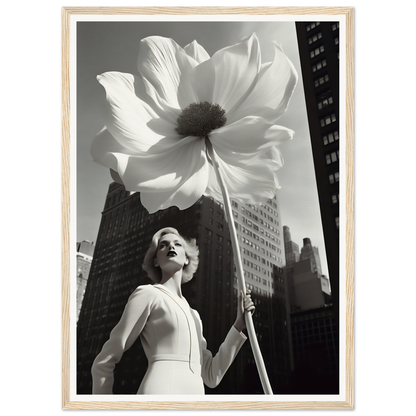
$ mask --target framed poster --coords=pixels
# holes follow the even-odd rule
[[[63,409],[353,409],[353,272],[353,8],[218,8],[80,8],[62,8],[63,48]],[[134,288],[152,283],[141,266],[154,232],[172,225],[183,235],[195,239],[199,249],[199,266],[193,279],[183,287],[183,294],[202,319],[204,340],[215,357],[235,319],[239,287],[249,288],[256,310],[242,336],[249,339],[221,372],[217,387],[201,375],[206,386],[197,394],[182,386],[185,379],[173,372],[168,391],[140,394],[147,369],[153,368],[138,333],[123,346],[121,356],[108,355],[103,361],[116,361],[111,370],[110,389],[93,395],[92,365],[120,318]],[[224,170],[224,183],[229,195],[219,193],[220,175],[212,180],[216,165]],[[205,352],[195,359],[204,368]],[[103,385],[108,381],[102,374],[96,378]],[[168,145],[170,154],[160,158]],[[190,338],[193,332],[187,316]],[[138,171],[146,180],[136,179]],[[215,114],[207,123],[207,114]]]

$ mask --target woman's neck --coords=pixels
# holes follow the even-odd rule
[[[166,275],[162,276],[162,278],[160,282],[160,284],[166,287],[171,292],[176,294],[180,297],[182,297],[181,285],[182,277],[182,271],[179,271],[172,275]]]

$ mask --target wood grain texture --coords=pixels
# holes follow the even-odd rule
[[[354,409],[354,14],[352,9],[346,16],[346,243],[346,316],[346,402]]]
[[[74,401],[69,403],[64,409],[103,410],[115,410],[120,409],[133,410],[137,409],[160,410],[176,410],[185,409],[204,410],[208,409],[219,410],[286,410],[292,409],[301,410],[348,410],[353,408],[347,403],[342,401],[338,402],[308,401],[303,402],[299,401],[289,401],[285,402],[271,401],[263,401],[259,400],[257,401],[162,401],[117,401],[119,402],[109,401],[80,402]]]
[[[227,410],[262,409],[295,409],[299,410],[316,409],[354,409],[354,403],[354,9],[349,7],[185,7],[65,7],[62,10],[62,405],[63,409],[175,409],[218,409]],[[75,244],[70,239],[70,139],[70,23],[71,15],[222,15],[220,14],[239,15],[310,15],[345,15],[346,19],[346,172],[346,283],[345,287],[346,301],[346,356],[345,401],[280,401],[277,395],[275,401],[162,401],[70,401],[70,244]]]
[[[236,15],[280,15],[284,14],[297,15],[346,15],[353,9],[350,7],[222,7],[214,6],[212,7],[117,7],[65,7],[65,11],[69,14],[88,15],[177,15],[219,15],[223,14]]]
[[[63,383],[62,394],[63,408],[69,403],[70,357],[70,255],[70,156],[70,63],[70,41],[69,18],[69,14],[62,9],[62,118],[62,223],[62,319],[62,379]]]

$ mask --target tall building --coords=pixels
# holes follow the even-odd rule
[[[330,293],[328,277],[321,275],[321,265],[318,248],[312,246],[310,238],[304,238],[303,245],[298,261],[290,261],[293,257],[293,247],[297,247],[296,243],[292,242],[289,228],[285,226],[284,231],[285,245],[289,250],[286,254],[287,261],[286,274],[289,287],[291,318],[291,340],[294,370],[291,375],[289,386],[289,391],[293,394],[338,394],[339,390],[339,352],[338,348],[339,334]]]
[[[140,267],[154,232],[166,226],[173,226],[184,236],[196,238],[200,250],[199,267],[193,279],[182,287],[185,296],[192,307],[198,310],[202,320],[209,349],[215,354],[236,317],[237,281],[233,262],[231,242],[222,204],[209,197],[203,197],[189,209],[181,211],[174,207],[149,215],[141,204],[139,194],[126,192],[123,186],[114,183],[109,186],[97,239],[95,252],[84,300],[77,327],[77,394],[91,394],[91,364],[119,319],[130,294],[138,285],[152,283]],[[283,246],[281,239],[281,227],[277,202],[276,197],[260,207],[241,205],[236,201],[232,201],[233,217],[239,238],[246,283],[251,288],[256,310],[254,321],[259,343],[274,392],[286,390],[293,362],[290,345],[290,322],[287,284],[284,273]],[[262,388],[248,341],[240,352],[219,386],[213,390],[206,388],[207,393],[221,394],[262,393]],[[147,367],[147,362],[139,340],[125,354],[115,370],[114,394],[135,394]]]
[[[85,240],[77,243],[76,255],[77,259],[77,321],[78,319],[82,304],[90,270],[93,257],[94,249],[94,245],[90,242]]]
[[[292,310],[296,304],[294,283],[293,276],[293,265],[298,262],[300,257],[299,248],[298,244],[292,241],[290,230],[288,226],[283,226],[284,234],[284,238],[285,256],[286,264],[285,269],[288,288],[289,294],[289,299],[290,309]]]
[[[311,240],[308,238],[303,238],[303,246],[301,250],[300,256],[300,260],[310,260],[311,268],[312,272],[316,273],[319,279],[320,279],[322,291],[328,295],[331,295],[330,287],[328,278],[324,275],[322,273],[321,260],[320,262],[319,249],[316,247],[312,246]]]
[[[292,241],[290,230],[288,226],[283,226],[284,236],[285,257],[286,259],[286,267],[290,267],[295,263],[299,261],[300,258],[299,245]]]
[[[262,205],[247,205],[232,201],[233,215],[239,240],[246,283],[253,293],[256,306],[255,323],[262,330],[257,332],[263,355],[267,358],[267,368],[271,368],[271,384],[275,393],[287,387],[288,375],[293,368],[293,362],[290,332],[290,308],[288,284],[284,269],[284,248],[283,229],[280,219],[280,212],[277,198],[275,197]],[[246,379],[249,384],[257,379],[253,357],[245,357],[242,353],[241,361],[248,361],[251,365],[250,369],[253,376]],[[255,392],[262,393],[258,383]],[[245,391],[250,392],[251,387],[246,387]]]
[[[311,259],[304,259],[306,260],[301,260],[293,265],[292,273],[294,293],[294,302],[291,306],[291,311],[305,310],[313,308],[320,307],[325,305],[325,296],[321,286],[321,280],[314,267],[313,263]]]
[[[304,260],[309,259],[311,262],[312,271],[317,273],[319,276],[322,275],[322,271],[319,253],[319,251],[317,247],[313,247],[310,238],[304,238],[303,241],[303,246],[301,250],[300,256],[300,260]]]
[[[339,181],[340,177],[339,164],[339,39],[339,22],[297,22],[296,27],[307,111],[318,193],[325,243],[334,309],[335,320],[338,325],[339,313]]]
[[[234,219],[241,246],[242,257],[246,280],[250,289],[255,293],[261,294],[266,297],[270,296],[274,293],[273,266],[282,268],[284,264],[284,254],[279,212],[276,197],[266,205],[239,205],[237,201],[232,201]]]
[[[310,238],[303,238],[303,246],[299,255],[298,245],[291,240],[291,235],[289,227],[284,226],[284,238],[286,262],[286,273],[289,290],[290,308],[291,312],[324,306],[326,304],[330,303],[330,290],[328,278],[322,274],[321,262],[318,248],[312,245]]]

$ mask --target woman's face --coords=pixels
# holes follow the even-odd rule
[[[166,234],[161,237],[159,241],[155,261],[155,267],[159,266],[163,272],[164,271],[174,273],[181,269],[187,261],[185,250],[184,243],[181,237],[177,235],[173,234]]]

